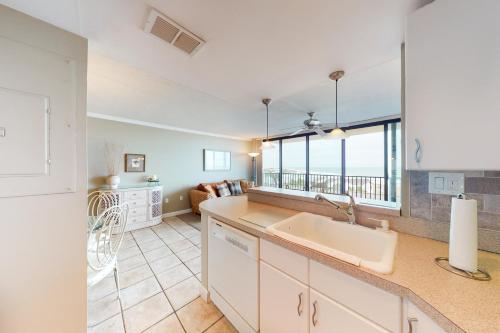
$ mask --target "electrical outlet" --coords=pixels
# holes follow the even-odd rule
[[[167,198],[165,198],[164,201],[164,203],[168,204],[169,203],[169,199]]]
[[[179,198],[180,200],[181,202],[183,200],[183,196],[181,194]]]
[[[429,193],[440,194],[452,195],[456,195],[464,192],[464,173],[453,173],[433,172],[429,172]]]

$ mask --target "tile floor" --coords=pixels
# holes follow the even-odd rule
[[[117,299],[117,288],[112,274],[88,291],[88,333],[179,333],[184,332],[231,333],[236,331],[216,307],[212,304],[207,304],[199,297],[200,261],[200,232],[176,217],[166,219],[159,225],[126,233],[118,257],[119,276],[121,299]]]

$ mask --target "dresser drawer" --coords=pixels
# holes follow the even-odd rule
[[[365,282],[361,281],[327,266],[310,259],[310,287],[329,297],[335,301],[367,318],[392,332],[397,333],[401,332],[402,300],[399,296],[394,295]]]
[[[145,200],[129,200],[131,201],[126,201],[129,205],[129,207],[131,210],[138,207],[142,207],[147,206],[147,201]]]
[[[144,200],[144,201],[147,200],[147,190],[138,190],[134,191],[128,191],[124,193],[125,197],[125,201],[129,201]]]
[[[141,207],[130,207],[129,213],[129,217],[135,217],[144,215],[145,217],[147,214],[147,207],[143,206]]]
[[[265,240],[261,238],[260,247],[260,258],[262,260],[303,283],[308,284],[308,258]]]
[[[143,223],[146,222],[147,218],[147,216],[146,215],[143,215],[139,216],[129,216],[128,219],[128,225],[139,223]]]

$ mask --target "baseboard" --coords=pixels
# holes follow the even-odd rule
[[[204,301],[208,303],[210,301],[209,294],[208,290],[200,283],[199,289],[200,295],[200,296]]]
[[[169,217],[177,216],[180,215],[185,214],[193,211],[191,210],[193,209],[189,209],[191,208],[177,211],[175,211],[162,214],[162,218]]]

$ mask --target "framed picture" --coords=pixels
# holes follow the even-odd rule
[[[231,169],[231,153],[223,151],[217,151],[204,149],[203,153],[204,155],[204,171],[227,171]]]
[[[145,172],[145,155],[143,154],[125,154],[125,172]]]

